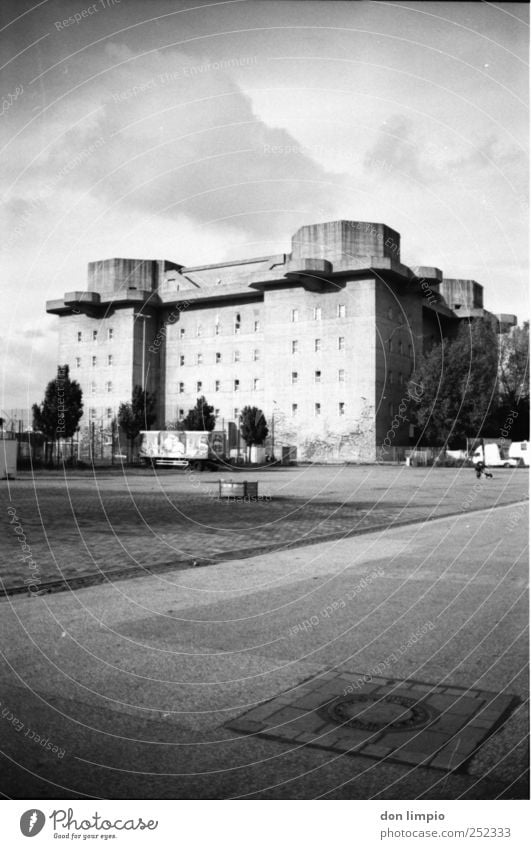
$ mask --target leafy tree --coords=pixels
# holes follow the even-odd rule
[[[190,410],[182,422],[182,429],[193,431],[210,431],[214,430],[216,418],[214,414],[214,408],[208,404],[204,396],[201,396],[197,401],[196,406]]]
[[[132,395],[132,401],[129,403],[120,403],[118,411],[118,423],[125,433],[129,443],[129,452],[131,457],[134,442],[142,430],[149,430],[157,417],[154,411],[155,403],[155,398],[148,392],[143,390],[140,385],[135,385]]]
[[[69,366],[58,366],[57,377],[48,383],[45,393],[44,399],[40,405],[33,403],[33,426],[35,430],[42,432],[46,439],[45,461],[51,462],[55,442],[60,439],[67,439],[72,437],[76,431],[80,419],[83,413],[82,392],[80,385],[69,377]]]
[[[499,407],[496,418],[496,430],[504,429],[504,423],[510,418],[514,420],[507,438],[515,441],[529,439],[529,412],[530,406],[529,383],[529,322],[525,322],[522,327],[516,327],[511,333],[505,334],[501,337],[499,362]]]
[[[417,425],[423,430],[419,440],[425,444],[452,446],[464,446],[467,437],[477,437],[485,435],[497,402],[498,337],[490,321],[481,319],[462,323],[454,340],[444,339],[421,358],[412,380],[416,383],[415,399],[421,398],[412,411]]]
[[[258,408],[254,406],[245,406],[240,415],[239,425],[241,434],[250,452],[252,445],[259,445],[263,444],[268,433],[268,429],[264,413]]]

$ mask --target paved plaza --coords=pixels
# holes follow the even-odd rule
[[[311,799],[491,799],[527,797],[528,733],[527,474],[522,470],[499,470],[492,481],[477,481],[470,470],[341,467],[273,470],[260,478],[272,501],[224,505],[214,499],[216,475],[204,474],[197,490],[184,474],[76,476],[66,482],[54,476],[4,483],[6,535],[17,537],[7,509],[14,509],[43,578],[90,575],[95,563],[106,572],[120,568],[119,579],[39,594],[4,595],[0,631],[2,650],[0,723],[3,791],[16,798]],[[16,546],[3,562],[3,579],[16,589],[21,575]],[[272,720],[275,706],[292,714]]]
[[[0,482],[1,513],[7,529],[0,559],[1,586],[9,592],[25,591],[30,578],[36,577],[43,588],[87,585],[101,580],[144,575],[180,567],[199,566],[233,557],[241,557],[322,540],[333,540],[377,529],[391,529],[402,524],[517,502],[527,496],[527,475],[524,469],[499,469],[492,480],[476,481],[473,469],[413,469],[402,466],[305,466],[221,475],[168,470],[155,472],[139,469],[60,474],[24,473],[16,480]],[[218,501],[219,478],[239,480],[249,477],[259,482],[260,501]],[[21,540],[14,531],[14,510],[30,551],[21,552]],[[35,565],[29,569],[30,557]]]

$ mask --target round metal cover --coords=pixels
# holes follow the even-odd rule
[[[398,731],[402,730],[407,731],[424,727],[435,718],[436,712],[416,699],[398,695],[373,695],[359,694],[340,698],[327,707],[328,716],[335,722],[342,725],[368,731],[376,731],[384,729]]]

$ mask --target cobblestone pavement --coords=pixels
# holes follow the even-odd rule
[[[448,515],[514,503],[526,498],[528,477],[524,469],[496,469],[493,480],[476,480],[472,469],[412,469],[401,466],[309,467],[242,473],[234,479],[258,479],[260,493],[266,498],[253,502],[229,502],[217,500],[219,474],[166,471],[159,473],[137,469],[94,472],[21,474],[16,481],[1,481],[0,494],[4,542],[0,559],[0,574],[5,591],[25,591],[31,580],[38,586],[91,583],[108,578],[140,575],[182,565],[186,567],[285,548]]]

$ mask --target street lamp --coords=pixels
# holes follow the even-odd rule
[[[142,391],[145,391],[145,328],[146,326],[144,320],[142,323],[142,358],[141,381]],[[153,316],[141,313],[137,313],[136,318],[145,319],[149,319]]]

